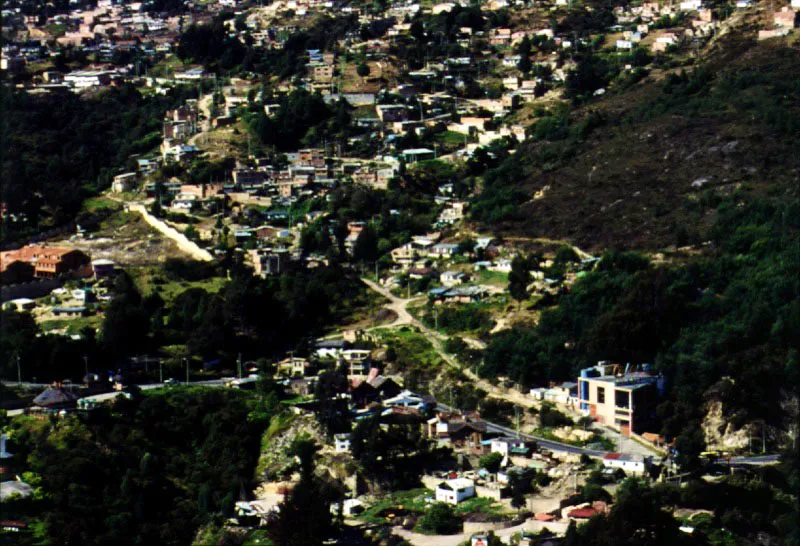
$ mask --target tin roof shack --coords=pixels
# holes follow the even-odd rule
[[[62,409],[75,407],[78,396],[72,392],[64,389],[60,383],[48,387],[33,400],[33,405],[47,409]]]

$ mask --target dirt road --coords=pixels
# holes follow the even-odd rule
[[[432,345],[437,354],[450,366],[458,369],[474,382],[475,386],[487,392],[489,397],[504,400],[525,407],[532,407],[537,405],[534,400],[518,392],[499,388],[478,377],[476,373],[468,367],[459,362],[455,357],[444,350],[444,344],[446,337],[430,328],[414,317],[408,312],[407,307],[411,302],[420,300],[417,298],[404,299],[396,296],[388,290],[372,280],[362,277],[362,281],[371,289],[389,300],[388,308],[397,313],[398,319],[391,324],[382,326],[379,328],[393,328],[403,326],[415,326],[420,332]]]
[[[144,205],[140,203],[128,203],[128,211],[136,212],[140,214],[148,224],[175,242],[180,250],[190,255],[195,259],[199,261],[212,261],[213,257],[209,252],[204,249],[200,248],[197,244],[190,240],[184,235],[161,220],[151,215]]]

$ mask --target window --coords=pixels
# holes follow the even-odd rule
[[[604,404],[605,402],[605,388],[603,387],[598,387],[597,391],[598,401],[599,404]]]

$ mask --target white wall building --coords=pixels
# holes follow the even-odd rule
[[[436,501],[456,505],[465,500],[475,496],[475,490],[474,481],[463,478],[443,481],[437,487],[435,493]]]
[[[644,475],[652,460],[652,457],[645,457],[639,454],[615,453],[609,453],[603,457],[602,461],[605,468],[622,469],[628,475],[639,476]]]

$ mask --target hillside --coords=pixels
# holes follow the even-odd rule
[[[567,113],[550,112],[533,124],[533,138],[527,140],[515,156],[486,177],[485,187],[474,203],[473,218],[507,235],[567,239],[586,249],[620,248],[651,249],[704,242],[716,216],[714,210],[722,198],[735,192],[746,197],[783,194],[797,185],[800,162],[792,136],[800,129],[800,88],[797,45],[782,39],[756,42],[752,31],[740,28],[715,40],[703,61],[682,69],[654,68],[646,78],[622,91],[612,91]]]

